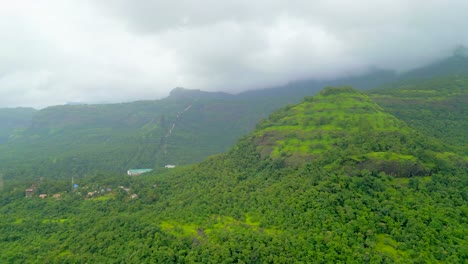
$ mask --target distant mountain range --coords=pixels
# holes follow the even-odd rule
[[[365,75],[328,81],[303,80],[268,89],[249,91],[234,95],[220,92],[215,93],[181,88],[176,88],[164,99],[115,104],[89,105],[67,105],[50,107],[40,110],[26,108],[0,109],[0,161],[6,170],[22,167],[32,175],[51,174],[62,175],[64,170],[79,174],[95,170],[123,172],[130,168],[147,167],[161,167],[167,164],[183,165],[200,161],[211,155],[226,151],[241,136],[253,130],[256,123],[278,108],[297,103],[327,86],[349,85],[361,90],[378,89],[369,91],[369,95],[386,110],[407,122],[411,126],[433,137],[444,137],[448,143],[458,146],[460,152],[466,151],[466,79],[468,75],[468,59],[461,55],[456,55],[428,66],[401,74],[390,71],[376,70]],[[436,125],[426,123],[427,119],[440,120]],[[407,98],[409,86],[412,90],[414,98]],[[442,119],[449,112],[450,120]]]

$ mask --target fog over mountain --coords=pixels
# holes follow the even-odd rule
[[[93,0],[26,0],[22,1],[0,1],[0,107],[28,106],[41,107],[68,102],[114,102],[165,97],[173,87],[179,86],[210,91],[235,92],[281,84],[294,80],[307,78],[326,79],[362,73],[374,68],[383,68],[405,71],[437,60],[449,55],[457,45],[468,45],[468,36],[464,27],[468,22],[465,12],[468,8],[468,1],[446,0],[423,1],[419,0],[298,1],[260,0],[217,1],[213,0],[194,1],[182,0],[167,1]]]

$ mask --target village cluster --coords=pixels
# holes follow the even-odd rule
[[[79,188],[76,184],[75,186],[74,184],[72,193],[73,192],[80,196],[84,196],[86,198],[95,198],[112,192],[114,190],[110,187],[102,188],[99,190],[90,191],[86,192],[87,187]],[[25,190],[25,197],[27,198],[31,198],[36,196],[42,199],[48,198],[51,197],[47,194],[43,193],[37,194],[38,189],[36,184]],[[129,188],[122,186],[118,186],[118,189],[125,191],[129,196],[132,200],[133,199],[139,198],[137,194],[131,192],[130,188]],[[62,194],[61,193],[57,193],[50,196],[56,199],[58,199],[62,198]],[[83,191],[85,191],[85,193],[87,195],[83,195]]]
[[[86,191],[83,193],[86,193],[85,198],[93,198],[104,195],[107,193],[112,193],[113,189],[109,187],[100,188],[99,190],[88,191],[86,194],[87,187],[79,187],[74,181],[72,177],[72,191],[81,196],[83,196],[82,191]],[[25,198],[31,198],[36,196],[42,199],[49,198],[49,194],[43,193],[37,194],[40,182],[35,184],[25,190]],[[148,172],[152,171],[152,169],[131,169],[127,171],[127,175],[132,176],[136,176]],[[130,199],[137,199],[139,195],[131,193],[131,189],[123,186],[119,186],[118,189],[125,191],[129,195]],[[57,199],[61,199],[63,194],[59,193],[55,193],[50,197]],[[168,164],[170,165],[165,165],[165,168],[170,169],[174,168],[177,166]]]

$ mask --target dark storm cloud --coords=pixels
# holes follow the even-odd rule
[[[217,1],[213,0],[195,1],[182,0],[162,1],[101,0],[95,1],[61,0],[25,1],[3,1],[0,6],[0,107],[23,105],[43,106],[71,101],[96,102],[160,98],[168,93],[175,85],[212,91],[219,90],[236,92],[250,88],[279,84],[300,78],[329,78],[363,72],[372,67],[407,70],[449,55],[455,46],[468,43],[468,36],[464,28],[468,21],[464,13],[468,6],[467,1],[423,1],[417,0],[367,1],[274,1],[259,0]]]

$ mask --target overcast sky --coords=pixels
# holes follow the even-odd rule
[[[0,107],[30,106],[41,107],[69,102],[114,102],[161,98],[167,96],[170,90],[178,86],[209,91],[235,92],[285,83],[296,79],[313,78],[324,79],[363,72],[372,67],[407,70],[450,55],[455,46],[468,43],[467,17],[468,1],[462,0],[340,0],[286,0],[282,1],[270,0],[91,0],[0,0]]]

